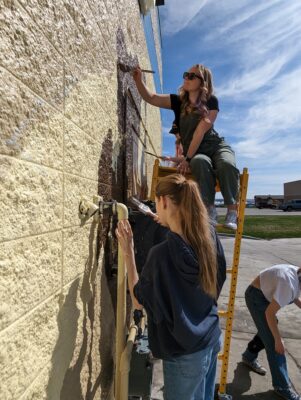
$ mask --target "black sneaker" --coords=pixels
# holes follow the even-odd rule
[[[289,400],[301,400],[301,397],[292,387],[285,389],[278,388],[274,388],[274,392],[279,396],[284,399]]]
[[[242,357],[242,362],[246,365],[252,370],[260,375],[266,375],[267,371],[264,367],[260,365],[257,359],[251,361],[244,357]]]

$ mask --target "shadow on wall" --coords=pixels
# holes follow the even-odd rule
[[[112,216],[106,214],[100,224],[92,222],[89,235],[89,249],[83,277],[82,285],[80,289],[80,296],[82,303],[83,317],[79,334],[78,327],[80,312],[77,307],[77,301],[80,279],[76,280],[71,286],[63,304],[61,305],[58,317],[59,337],[53,352],[52,368],[47,389],[47,400],[91,400],[96,398],[97,391],[101,388],[102,398],[107,398],[112,389],[114,368],[116,293],[116,278],[112,276],[112,264],[117,262],[114,258],[113,251],[116,245],[112,236],[113,223]],[[112,155],[114,151],[111,130],[109,130],[103,142],[102,150],[99,161],[99,194],[103,196],[105,200],[120,198],[123,182],[119,182],[112,167]],[[99,257],[102,245],[104,249],[103,266],[99,269]],[[79,350],[75,352],[77,335],[80,339]],[[122,152],[119,158],[123,157]]]
[[[101,389],[103,399],[111,392],[114,368],[114,344],[116,297],[116,279],[112,277],[111,266],[114,261],[112,254],[112,217],[106,214],[103,220],[98,224],[93,221],[90,228],[88,256],[85,266],[80,294],[83,317],[79,322],[80,311],[77,307],[77,298],[79,289],[80,279],[76,280],[71,286],[63,304],[61,305],[58,317],[59,337],[53,352],[52,365],[47,391],[47,400],[91,400],[96,398],[96,393]],[[110,129],[104,140],[99,162],[99,193],[107,200],[114,196],[119,196],[122,183],[115,180],[115,173],[112,167],[112,156],[113,150],[112,133]],[[103,267],[99,269],[99,258],[102,245],[104,249]],[[76,337],[82,341],[76,346]]]
[[[92,222],[89,237],[89,251],[84,273],[80,295],[83,311],[81,342],[80,348],[77,354],[73,354],[74,364],[69,360],[73,365],[66,371],[60,394],[59,400],[94,400],[97,393],[101,388],[101,398],[107,398],[112,390],[114,367],[115,320],[116,304],[116,280],[112,275],[111,265],[115,262],[112,254],[113,246],[112,230],[113,226],[112,216],[105,213],[104,218],[98,223]],[[103,196],[104,200],[119,197],[123,182],[119,182],[112,167],[112,161],[114,149],[111,130],[109,130],[103,142],[101,155],[99,159],[98,176],[99,195]],[[104,250],[102,268],[99,267],[99,258],[102,246]]]
[[[81,278],[72,283],[60,309],[57,319],[58,320],[59,336],[53,352],[52,367],[46,392],[48,400],[92,400],[98,398],[101,389],[101,398],[107,399],[112,392],[112,388],[114,373],[116,294],[117,279],[112,273],[112,265],[117,264],[117,244],[114,235],[115,221],[111,215],[105,215],[100,224],[92,222],[89,235],[89,244],[88,255],[80,289]],[[117,92],[118,134],[118,141],[113,143],[112,130],[108,130],[103,141],[98,170],[98,193],[106,200],[114,199],[120,202],[126,202],[128,187],[133,181],[133,163],[138,163],[133,157],[133,134],[135,129],[138,138],[140,130],[140,100],[130,75],[117,70],[118,87]],[[117,48],[117,61],[132,65],[137,65],[137,58],[130,56],[127,51],[123,34],[121,28],[116,32]],[[128,107],[128,97],[126,92],[131,85],[135,98],[135,104],[139,105],[138,114],[132,105]],[[77,308],[79,292],[82,305],[82,311]],[[100,253],[102,248],[104,252],[101,265],[99,266]]]
[[[59,337],[53,352],[52,364],[52,368],[46,392],[47,396],[47,400],[68,400],[72,399],[77,400],[92,399],[89,392],[93,392],[95,386],[100,386],[97,380],[92,386],[92,350],[94,342],[94,314],[95,300],[97,296],[95,293],[96,279],[96,274],[99,256],[95,242],[96,224],[92,223],[89,236],[89,253],[85,268],[80,295],[83,306],[82,343],[79,352],[75,355],[76,342],[80,312],[77,307],[77,300],[79,289],[80,277],[72,283],[58,314],[57,318],[59,331]],[[86,362],[89,372],[85,381],[87,388],[87,395],[82,394],[81,373]],[[76,361],[72,362],[76,356]]]
[[[59,337],[53,352],[52,365],[48,385],[46,390],[47,400],[56,400],[60,398],[60,389],[63,383],[64,376],[72,358],[76,340],[78,319],[80,314],[78,308],[77,310],[76,301],[79,284],[79,279],[75,280],[69,288],[69,291],[65,298],[64,303],[60,306],[60,310],[57,317],[57,321],[59,333]]]
[[[90,399],[94,399],[89,394],[96,389],[94,387],[98,388],[99,384],[96,377],[94,384],[92,383],[93,375],[92,366],[94,341],[98,338],[94,339],[95,331],[94,327],[95,317],[95,305],[96,299],[99,295],[96,291],[97,284],[96,280],[98,265],[99,251],[98,240],[95,241],[95,235],[97,232],[97,224],[93,222],[90,229],[89,240],[89,253],[84,272],[82,286],[80,292],[80,296],[82,303],[83,314],[82,331],[82,341],[80,349],[76,356],[76,360],[73,366],[69,367],[65,374],[63,383],[60,394],[60,399],[63,400],[75,399],[79,400]],[[85,364],[87,364],[87,375],[86,379],[81,376]],[[82,384],[83,380],[87,389],[83,395]]]

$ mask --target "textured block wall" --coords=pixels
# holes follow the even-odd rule
[[[149,189],[153,159],[143,156],[143,149],[161,152],[161,128],[159,111],[141,102],[130,76],[118,70],[117,61],[137,63],[151,69],[137,0],[1,0],[0,5],[0,114],[0,199],[1,203],[0,238],[0,400],[83,400],[112,398],[112,382],[114,366],[115,298],[115,282],[110,269],[112,262],[109,216],[100,224],[89,221],[82,225],[77,214],[81,195],[92,196],[98,193],[106,199],[114,198],[120,201],[133,192],[145,197]],[[146,78],[148,86],[153,88],[153,78],[149,74]],[[155,39],[158,45],[158,33],[156,23],[154,29]]]

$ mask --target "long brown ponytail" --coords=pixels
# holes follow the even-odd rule
[[[198,185],[194,181],[186,179],[183,175],[177,174],[172,174],[161,179],[156,188],[156,197],[168,196],[174,204],[178,207],[182,231],[185,239],[192,247],[196,253],[200,268],[200,285],[205,292],[214,298],[217,298],[217,258],[215,245],[211,234],[209,221],[207,212],[200,195]]]

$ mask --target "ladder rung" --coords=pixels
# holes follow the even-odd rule
[[[219,360],[223,360],[224,358],[224,354],[222,353],[218,353],[218,358]]]
[[[228,273],[232,273],[233,271],[233,269],[231,268],[227,268],[226,271]]]
[[[218,315],[221,317],[228,317],[229,316],[229,312],[227,311],[218,311]]]
[[[215,226],[216,231],[219,232],[224,233],[222,232],[229,233],[233,233],[233,230],[230,228],[224,226],[223,224],[217,223]]]

